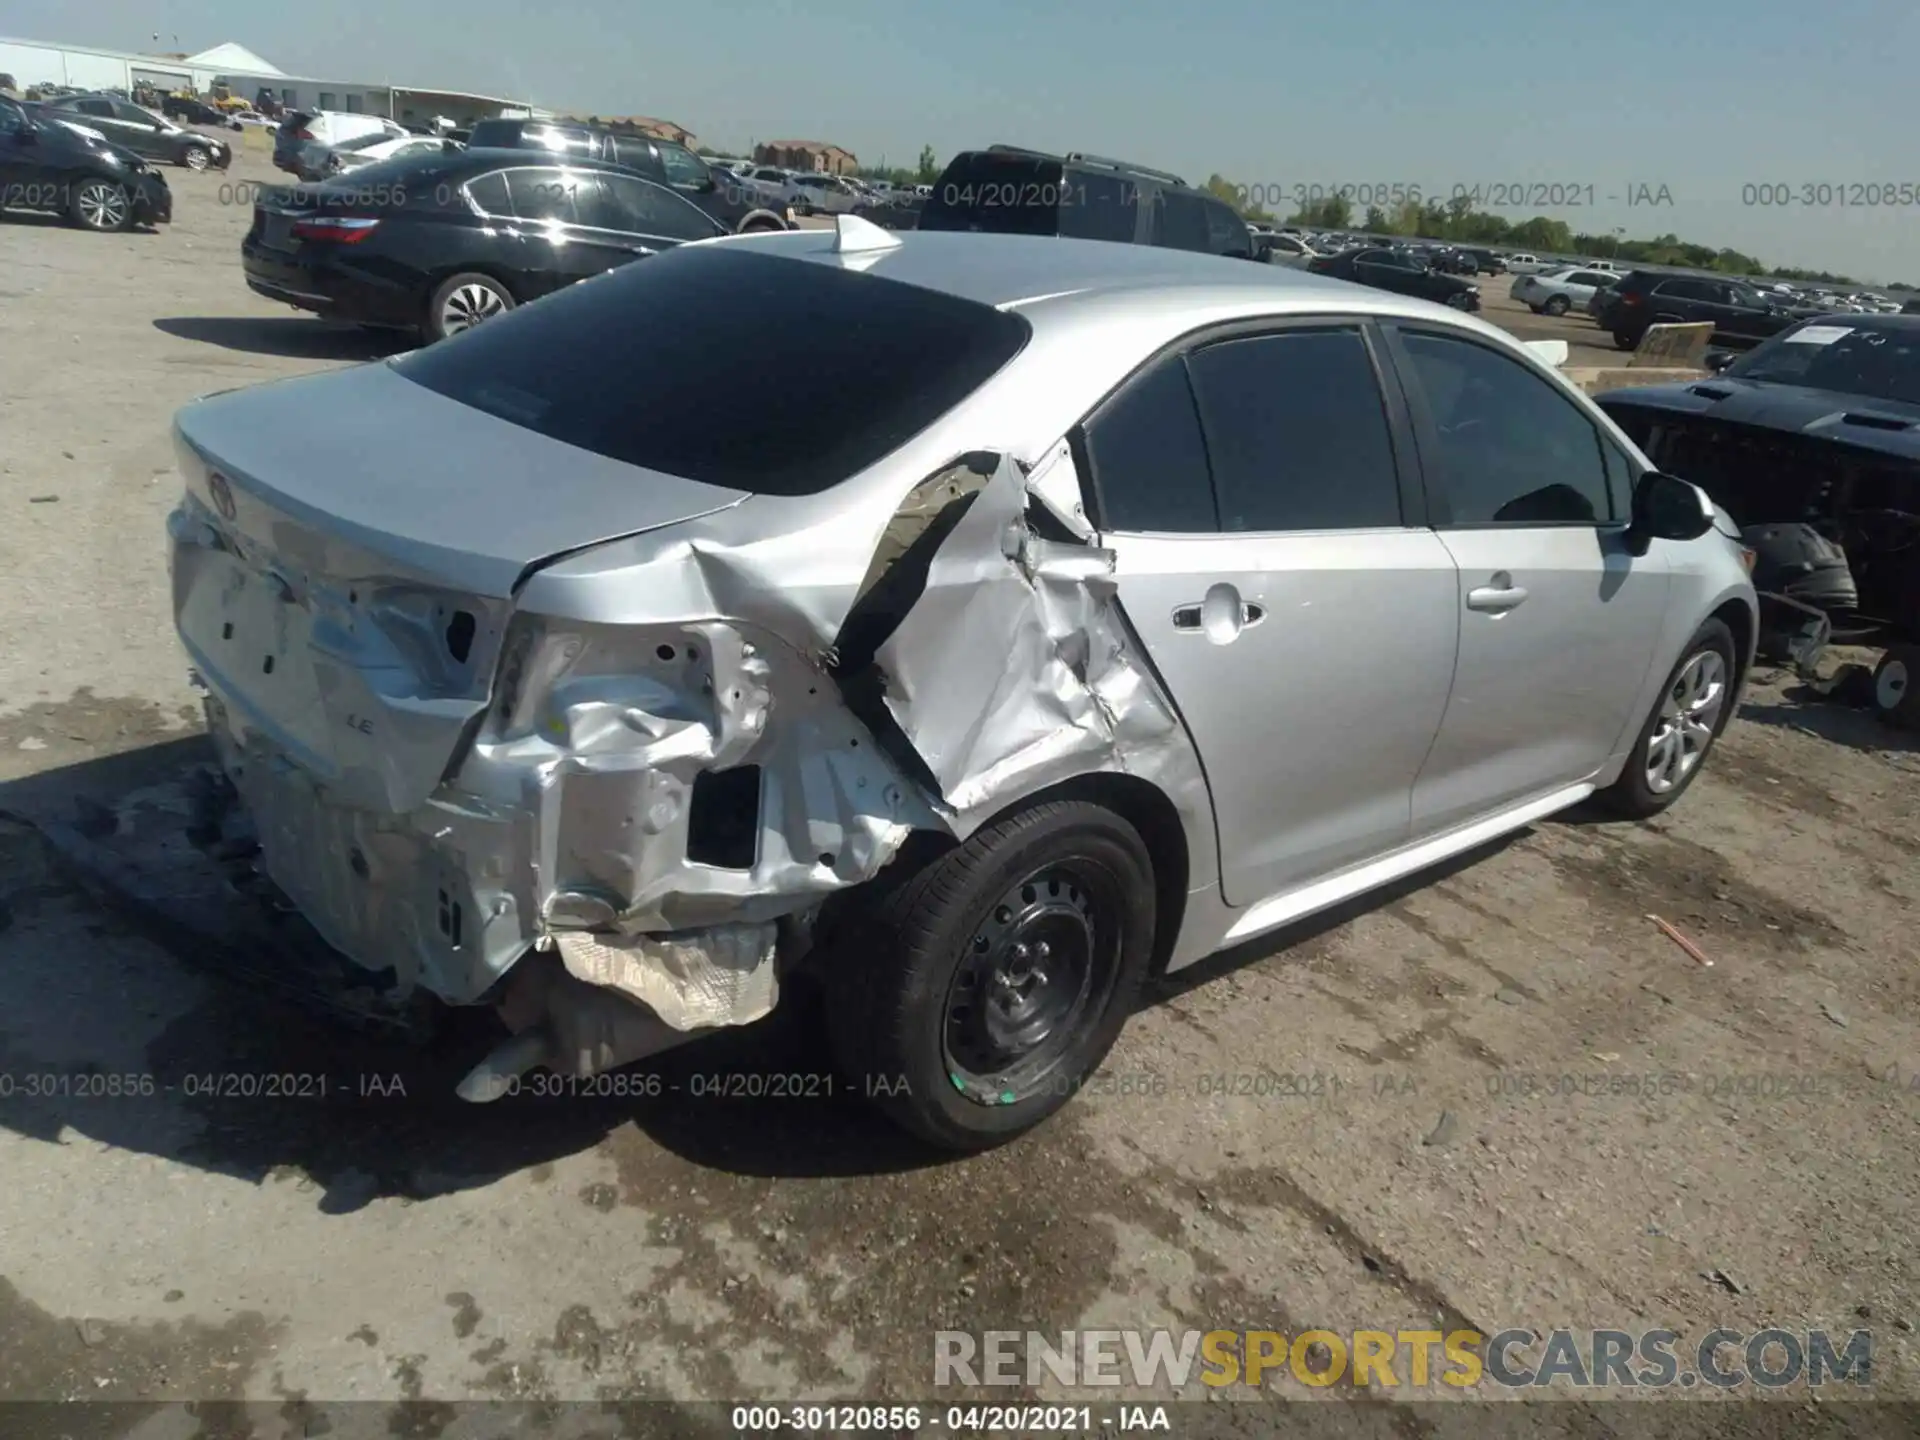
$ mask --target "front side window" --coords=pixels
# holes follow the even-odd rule
[[[1205,445],[1185,362],[1175,355],[1155,363],[1102,406],[1081,430],[1096,500],[1097,523],[1102,530],[1147,533],[1214,533],[1220,528]]]
[[[1357,328],[1295,331],[1221,342],[1198,350],[1188,361],[1218,500],[1220,528],[1226,531],[1315,531],[1399,526],[1402,522],[1398,484],[1385,404],[1367,347]]]
[[[1445,487],[1453,525],[1602,524],[1613,517],[1597,427],[1574,402],[1518,361],[1473,342],[1408,331],[1401,337],[1412,367],[1412,380],[1424,397],[1437,437],[1437,455],[1423,456],[1430,474]]]
[[[1209,233],[1209,249],[1215,253],[1227,256],[1243,257],[1251,254],[1251,239],[1247,224],[1224,203],[1213,201],[1205,201]]]
[[[0,96],[0,135],[22,133],[27,127],[26,115],[16,104]]]
[[[661,143],[658,148],[661,162],[669,183],[680,186],[703,187],[710,178],[708,167],[698,158],[682,147],[671,143]]]
[[[113,108],[109,101],[97,99],[85,99],[77,102],[74,108],[85,114],[108,119],[115,118]]]

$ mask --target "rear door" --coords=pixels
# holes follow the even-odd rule
[[[1423,520],[1401,402],[1379,376],[1370,329],[1360,321],[1331,318],[1209,337],[1149,365],[1091,416],[1079,436],[1101,541],[1115,552],[1118,597],[1193,734],[1214,798],[1225,898],[1243,907],[1399,845],[1408,833],[1412,784],[1444,714],[1458,624],[1453,560]]]
[[[1472,336],[1400,323],[1390,330],[1393,353],[1406,386],[1435,526],[1458,568],[1458,653],[1444,723],[1413,790],[1412,827],[1416,839],[1578,784],[1605,765],[1633,717],[1664,619],[1670,577],[1661,548],[1635,558],[1624,545],[1626,486],[1609,483],[1610,467],[1624,476],[1629,462],[1581,405],[1524,362]]]
[[[598,173],[557,165],[513,168],[505,172],[506,191],[513,221],[508,232],[522,248],[524,287],[518,297],[524,301],[553,292],[634,259],[645,243],[595,223],[604,217]]]

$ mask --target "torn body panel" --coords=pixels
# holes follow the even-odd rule
[[[530,566],[511,597],[462,596],[426,575],[405,577],[404,602],[312,563],[279,589],[291,522],[250,538],[192,494],[173,519],[177,615],[209,688],[208,715],[228,772],[257,825],[266,872],[337,950],[455,1004],[506,1000],[554,1009],[489,1064],[496,1076],[529,1064],[605,1069],[718,1026],[750,1023],[776,1003],[778,970],[804,947],[808,919],[828,896],[873,879],[916,829],[964,835],[1032,792],[1090,772],[1121,771],[1150,780],[1173,800],[1189,830],[1196,873],[1215,868],[1205,785],[1192,745],[1114,601],[1111,554],[1085,542],[1040,539],[1029,519],[1050,515],[1049,533],[1084,532],[1062,486],[1075,483],[1063,445],[1043,458],[1032,493],[1013,457],[976,451],[935,471],[874,528],[761,498]],[[252,668],[219,662],[227,624],[325,698],[305,744],[285,694],[268,700]],[[338,589],[360,608],[329,630],[323,613]],[[455,660],[448,614],[473,616]],[[860,703],[860,678],[884,681],[882,705]],[[501,983],[531,956],[546,979]],[[429,717],[432,746],[395,717]]]

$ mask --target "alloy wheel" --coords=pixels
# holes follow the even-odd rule
[[[1719,650],[1708,649],[1692,655],[1663,696],[1658,721],[1648,739],[1645,772],[1648,790],[1657,795],[1667,793],[1683,783],[1697,767],[1713,741],[1727,694],[1728,667]]]
[[[1117,934],[1112,919],[1099,917],[1098,886],[1072,862],[1049,864],[1010,887],[993,906],[972,937],[951,982],[942,1019],[942,1046],[951,1081],[962,1094],[986,1104],[1009,1104],[1034,1093],[1077,1042],[1089,1018],[1103,1014],[1118,973]]]
[[[129,201],[125,188],[116,182],[101,180],[91,180],[82,183],[76,193],[76,206],[82,222],[89,228],[104,231],[118,230],[126,223],[129,209]]]
[[[210,154],[198,145],[187,149],[183,160],[187,168],[196,171],[205,171],[210,165]]]
[[[485,320],[504,313],[508,307],[499,293],[488,287],[477,284],[467,284],[459,287],[446,296],[441,308],[441,330],[449,335],[469,329]]]

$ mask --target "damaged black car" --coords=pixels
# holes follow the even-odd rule
[[[1920,315],[1845,315],[1805,320],[1739,357],[1712,351],[1706,359],[1713,376],[1695,382],[1615,390],[1595,398],[1657,465],[1700,485],[1737,520],[1754,557],[1754,580],[1763,602],[1762,650],[1808,667],[1830,640],[1886,646],[1874,679],[1873,704],[1886,717],[1911,726],[1920,720],[1920,705],[1909,680],[1920,668],[1920,387]]]

